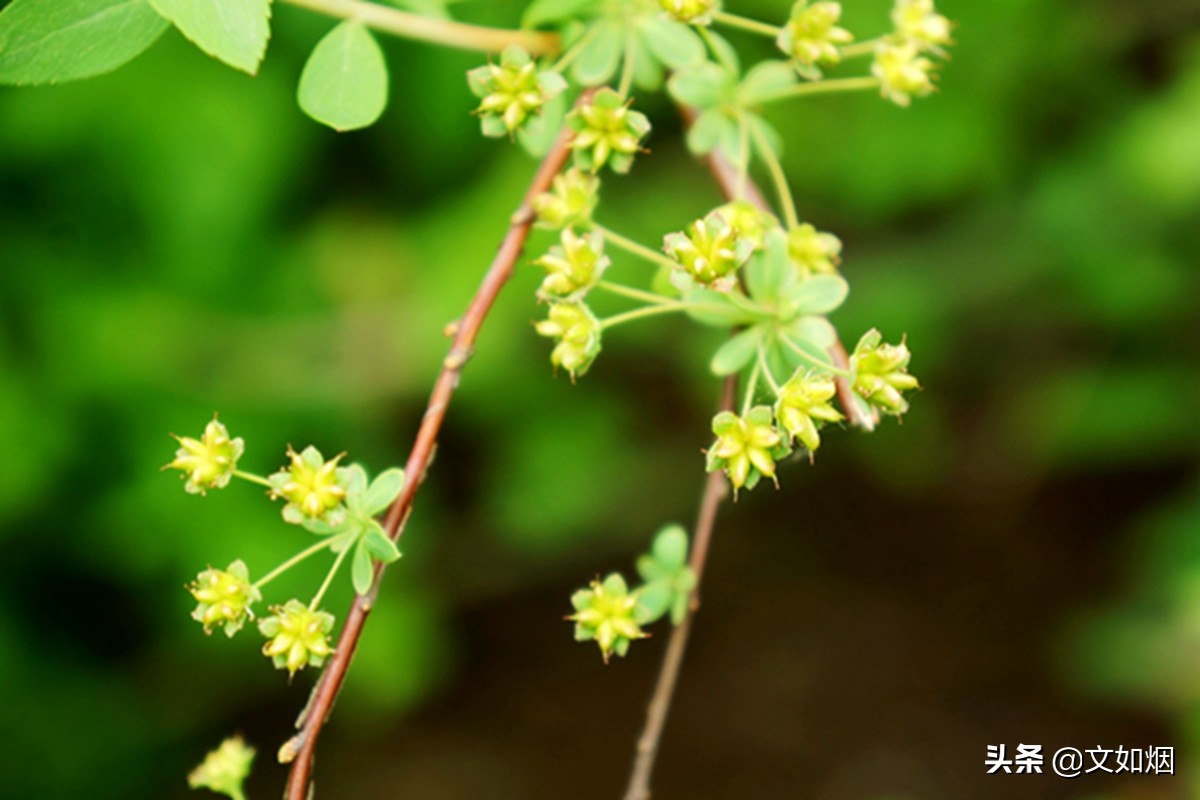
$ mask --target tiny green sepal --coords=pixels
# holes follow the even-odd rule
[[[219,747],[207,754],[205,760],[189,774],[187,781],[190,788],[207,790],[225,795],[233,800],[245,800],[243,785],[250,772],[255,753],[254,748],[247,746],[241,736],[234,736],[223,741]]]

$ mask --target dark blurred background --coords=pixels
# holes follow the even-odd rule
[[[721,512],[700,614],[661,756],[656,797],[935,800],[955,798],[1187,798],[1200,789],[1200,473],[1197,468],[1197,261],[1200,250],[1200,3],[1099,0],[944,2],[958,39],[937,94],[904,111],[867,95],[807,99],[775,112],[804,218],[843,237],[851,297],[833,319],[851,343],[869,326],[908,340],[923,388],[905,419],[872,435],[831,430],[814,467],[802,462]],[[258,575],[305,543],[251,485],[195,498],[158,469],[175,450],[167,432],[197,435],[214,411],[247,443],[246,468],[274,470],[287,443],[347,451],[374,472],[404,460],[446,343],[439,333],[470,297],[535,166],[513,145],[480,139],[463,73],[482,58],[388,40],[392,102],[380,125],[340,136],[307,121],[292,99],[301,63],[331,21],[280,4],[267,62],[254,81],[204,57],[172,31],[133,65],[105,78],[53,88],[0,91],[0,680],[0,797],[185,798],[185,773],[225,736],[239,730],[260,750],[250,796],[278,797],[285,772],[272,762],[314,675],[287,682],[260,654],[256,635],[203,637],[182,586],[204,567],[242,557]],[[318,755],[319,796],[486,800],[619,797],[666,631],[605,668],[594,646],[571,642],[568,594],[599,572],[625,570],[661,523],[693,519],[718,385],[704,370],[717,334],[670,319],[612,332],[594,369],[576,385],[550,371],[547,342],[534,335],[536,270],[525,264],[489,319],[451,411],[436,459]],[[679,124],[663,100],[638,99],[655,115],[651,149],[628,178],[605,179],[600,219],[651,244],[719,202],[708,176],[678,145]],[[1177,776],[984,775],[987,744],[1176,748]],[[848,25],[864,39],[888,28],[886,2],[845,2]],[[269,600],[311,591],[326,566],[314,562],[270,587]],[[511,23],[521,2],[460,3],[464,16]],[[735,10],[779,18],[787,3],[743,2]],[[350,600],[345,580],[328,604],[340,615]],[[613,271],[635,280],[642,267],[617,258]]]

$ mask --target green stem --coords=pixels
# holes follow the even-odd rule
[[[596,284],[595,288],[628,298],[650,304],[658,305],[671,304],[678,302],[671,298],[607,281],[601,281]]]
[[[342,563],[350,551],[352,546],[348,540],[346,545],[338,554],[324,580],[309,605],[309,610],[316,610],[319,606],[320,602],[336,575]]]
[[[762,368],[759,362],[755,361],[747,383],[746,391],[741,412],[743,418],[748,414],[752,407],[754,398]]]
[[[622,70],[618,90],[618,94],[623,98],[627,100],[631,89],[634,75],[635,57],[636,50],[634,29],[631,28],[626,42]]]
[[[518,45],[533,55],[557,54],[561,46],[559,37],[554,33],[491,28],[411,13],[378,3],[361,0],[282,0],[288,3],[330,16],[358,22],[374,29],[402,37],[460,49],[496,53],[511,45]]]
[[[756,147],[759,151],[772,179],[784,213],[785,221],[789,229],[797,227],[799,223],[795,205],[786,176],[779,160],[763,133],[756,126],[748,126]]]
[[[623,250],[655,264],[673,269],[677,266],[675,262],[664,255],[644,245],[638,243],[594,221],[591,225],[592,229],[601,234],[609,242]]]
[[[873,54],[877,45],[882,40],[879,38],[854,43],[838,49],[842,58],[851,58]]]
[[[731,73],[737,75],[739,71],[736,63],[732,63],[729,59],[726,49],[717,46],[709,29],[707,26],[699,26],[695,28],[699,33],[710,51],[721,66]]]
[[[330,547],[340,538],[336,536],[329,536],[288,559],[253,584],[254,588],[258,589],[264,586],[288,570],[315,554]]]
[[[767,103],[803,96],[874,89],[880,86],[880,79],[870,76],[863,77],[828,79],[815,82],[795,84],[786,88],[770,93],[765,93],[756,97],[756,102]]]
[[[725,12],[718,11],[713,13],[713,19],[716,23],[773,38],[777,37],[780,31],[778,27],[749,18]]]
[[[252,473],[245,472],[240,470],[236,470],[231,474],[235,477],[270,488],[274,488],[270,482],[267,479]]]
[[[728,312],[728,307],[715,304],[676,302],[668,304],[659,304],[636,309],[618,314],[600,321],[600,330],[606,330],[621,324],[643,318],[671,313],[707,309],[715,313]]]
[[[803,360],[816,367],[824,370],[841,377],[847,378],[851,377],[851,372],[840,368],[835,365],[816,358],[811,355],[785,335],[781,333],[777,336],[784,344]]]
[[[761,338],[758,345],[758,362],[761,367],[763,373],[772,389],[773,393],[778,396],[781,390],[781,387],[774,377],[770,369],[766,356],[766,349],[763,341]]]
[[[744,114],[738,113],[739,129],[739,141],[740,161],[737,167],[737,177],[735,185],[735,200],[744,200],[746,193],[750,160],[750,144],[749,127]]]

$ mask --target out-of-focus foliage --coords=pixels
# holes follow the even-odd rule
[[[310,123],[294,105],[296,77],[329,23],[282,5],[261,75],[252,80],[204,57],[174,31],[123,71],[87,83],[0,92],[0,504],[0,742],[6,797],[184,797],[183,775],[237,725],[266,753],[304,697],[304,680],[286,692],[255,648],[206,638],[187,618],[193,602],[181,586],[201,569],[240,557],[259,572],[294,550],[296,536],[252,487],[240,484],[201,502],[157,470],[175,451],[167,432],[193,433],[218,410],[233,434],[246,438],[245,466],[266,473],[284,464],[283,442],[349,454],[375,472],[402,461],[447,342],[438,334],[470,298],[533,168],[508,141],[481,141],[465,76],[476,56],[381,40],[396,74],[390,109],[372,130],[339,136]],[[1079,607],[1122,604],[1071,651],[1087,684],[1172,715],[1196,744],[1200,518],[1195,503],[1200,154],[1200,49],[1192,3],[944,2],[958,45],[937,94],[904,111],[869,96],[814,98],[772,112],[806,219],[839,235],[854,292],[835,320],[848,332],[877,326],[892,340],[905,333],[922,386],[903,422],[868,437],[824,429],[818,464],[932,503],[1000,497],[1014,509],[1052,482],[1153,476],[1159,490],[1130,499],[1131,512],[1096,535],[1143,572],[1126,602],[1100,588]],[[353,667],[337,717],[350,736],[370,736],[451,687],[464,662],[455,614],[551,583],[560,596],[601,553],[622,564],[664,520],[689,518],[699,488],[716,390],[706,365],[717,341],[668,320],[613,334],[584,387],[552,376],[533,324],[539,269],[523,267],[489,319],[448,421],[445,438]],[[673,134],[672,110],[663,104],[631,178],[608,180],[596,218],[649,243],[709,211],[719,198]],[[887,29],[887,3],[846,3],[844,26],[863,31]],[[455,4],[474,19],[514,22],[521,3]],[[786,473],[784,491],[802,509],[807,470]],[[313,586],[325,567],[312,563],[279,582]],[[348,586],[331,590],[330,609],[349,603]],[[262,797],[278,790],[269,769],[258,781]],[[644,269],[614,254],[613,271]],[[775,3],[731,3],[752,14]],[[882,526],[877,536],[921,537]],[[565,623],[517,618],[512,626]],[[554,241],[542,232],[531,253]]]

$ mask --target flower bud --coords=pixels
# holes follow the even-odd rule
[[[247,618],[254,618],[250,606],[261,599],[259,591],[250,583],[246,565],[240,560],[235,560],[226,570],[208,569],[198,574],[196,580],[186,588],[199,603],[191,614],[192,618],[202,623],[206,634],[210,634],[214,627],[223,625],[226,635],[232,637],[243,625]]]
[[[850,360],[850,366],[854,376],[853,389],[870,404],[885,413],[899,416],[907,411],[910,406],[901,393],[919,386],[917,379],[907,373],[907,369],[911,354],[904,343],[897,345],[882,344],[880,331],[872,329],[860,339]]]
[[[332,614],[309,608],[298,600],[292,599],[283,606],[272,607],[273,615],[259,622],[259,630],[268,640],[263,649],[263,654],[271,657],[276,668],[286,668],[291,676],[308,664],[319,668],[333,651],[330,642],[330,633],[335,621]]]
[[[590,101],[578,107],[567,116],[567,124],[575,133],[571,143],[575,156],[575,165],[594,173],[608,163],[616,173],[629,172],[635,154],[641,149],[640,142],[650,130],[650,124],[646,116],[629,108],[629,104],[614,90],[607,88],[597,91]]]
[[[244,797],[243,784],[250,772],[255,750],[247,746],[239,735],[224,740],[219,747],[208,754],[202,764],[193,770],[188,777],[188,786],[195,789],[206,789],[239,800]]]
[[[482,130],[485,136],[496,137],[512,134],[524,124],[529,117],[566,88],[566,82],[558,73],[551,71],[538,73],[536,64],[525,50],[514,45],[503,51],[499,65],[489,64],[467,72],[469,86],[474,94],[482,99],[476,112],[481,118]]]
[[[837,45],[851,42],[854,38],[848,30],[837,26],[841,13],[841,4],[836,2],[819,2],[809,5],[808,0],[798,0],[793,7],[789,21],[782,27],[777,40],[778,47],[791,58],[798,73],[809,80],[819,80],[822,75],[819,66],[834,66],[842,59]]]
[[[215,418],[208,423],[200,440],[187,437],[175,437],[181,446],[176,453],[175,459],[162,469],[180,469],[186,478],[185,489],[188,493],[204,494],[207,489],[218,489],[227,486],[245,447],[242,437],[231,439],[225,426]]]
[[[692,223],[684,233],[676,232],[664,236],[664,250],[696,284],[719,290],[728,290],[737,282],[733,274],[753,253],[754,244],[751,239],[739,236],[738,232],[719,212],[712,212],[702,219]]]
[[[709,25],[712,21],[712,13],[720,8],[718,0],[659,0],[659,4],[668,15],[677,21],[694,25]]]
[[[300,524],[307,520],[321,519],[331,525],[338,525],[345,516],[344,502],[346,495],[345,479],[337,465],[343,453],[327,462],[315,447],[309,445],[298,455],[289,445],[288,452],[291,464],[269,477],[272,499],[283,498],[288,502],[282,510],[282,517],[289,523]]]
[[[838,237],[830,233],[818,231],[812,224],[803,223],[787,231],[788,254],[790,259],[805,276],[815,273],[824,274],[837,274],[837,267],[840,263],[842,243]]]
[[[798,371],[779,389],[775,412],[779,425],[790,438],[799,440],[811,455],[820,446],[819,427],[823,423],[840,421],[843,417],[830,403],[836,392],[835,383],[831,375]]]
[[[601,182],[597,176],[576,168],[572,168],[564,173],[557,175],[553,180],[551,190],[538,195],[533,199],[533,207],[541,227],[557,229],[589,223],[599,199],[598,193]]]
[[[593,232],[580,235],[569,229],[564,229],[561,235],[561,246],[553,246],[547,254],[538,259],[533,263],[544,268],[548,273],[541,285],[539,295],[542,299],[555,298],[579,298],[596,283],[611,261],[604,253],[604,242],[600,234]]]
[[[628,650],[631,641],[648,636],[640,628],[636,618],[638,596],[637,592],[630,593],[623,577],[617,573],[612,573],[602,583],[598,580],[592,581],[589,589],[579,590],[573,594],[571,601],[576,613],[566,618],[575,622],[575,640],[580,641],[596,640],[606,664],[613,652],[623,657]]]
[[[919,46],[912,42],[889,39],[882,42],[877,46],[872,74],[881,81],[881,94],[887,99],[903,107],[908,107],[913,96],[924,97],[934,91],[933,73],[936,66],[933,61],[921,55]]]
[[[946,17],[936,13],[933,0],[897,0],[892,13],[892,20],[899,38],[915,44],[920,49],[944,55],[941,46],[953,43],[950,34],[951,24]]]
[[[707,455],[707,468],[709,472],[725,470],[735,490],[745,486],[752,489],[763,475],[778,483],[775,474],[776,460],[787,455],[791,450],[779,430],[775,427],[771,409],[765,406],[753,407],[743,418],[727,410],[714,416],[712,429],[717,438]]]
[[[551,305],[547,319],[536,324],[536,330],[538,334],[556,339],[557,343],[551,355],[551,361],[554,366],[566,369],[573,379],[585,373],[601,350],[601,330],[599,322],[585,304],[577,302],[559,302]]]

